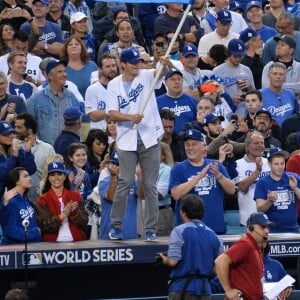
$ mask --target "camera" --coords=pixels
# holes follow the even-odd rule
[[[155,44],[158,50],[160,51],[164,50],[164,43],[162,42],[156,42]]]

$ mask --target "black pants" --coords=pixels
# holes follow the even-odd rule
[[[210,295],[200,296],[186,294],[183,299],[186,300],[210,300],[211,298],[211,296]],[[180,292],[170,292],[168,296],[168,300],[182,300],[182,296],[181,298],[182,293]]]

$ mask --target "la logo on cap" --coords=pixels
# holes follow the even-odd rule
[[[243,46],[242,48],[241,44],[238,44],[238,50],[243,50]]]
[[[191,46],[189,46],[187,47],[189,51],[192,50],[193,50]]]
[[[53,168],[58,168],[58,165],[55,163],[52,164]]]
[[[9,124],[3,123],[3,125],[5,128],[9,128],[11,126],[7,125]]]
[[[253,34],[250,32],[248,32],[248,37],[253,37]]]
[[[116,151],[114,154],[114,159],[118,159],[118,156]]]
[[[189,136],[193,135],[193,134],[192,130],[189,130],[188,135],[191,135]]]
[[[228,15],[228,14],[225,10],[224,12],[224,16],[227,17]]]
[[[138,52],[135,50],[133,50],[133,52],[134,56],[138,56]]]

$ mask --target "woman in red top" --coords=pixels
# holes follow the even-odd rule
[[[55,161],[48,164],[48,174],[43,191],[43,193],[36,202],[36,210],[38,223],[42,233],[42,237],[44,241],[51,242],[51,241],[66,242],[83,240],[87,239],[85,230],[86,230],[88,219],[88,215],[84,208],[81,196],[76,190],[70,190],[70,182],[66,174],[64,163],[57,161]]]

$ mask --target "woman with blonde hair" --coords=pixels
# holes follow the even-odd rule
[[[160,142],[160,147],[161,151],[160,158],[160,165],[158,179],[157,184],[159,207],[159,212],[157,228],[157,236],[169,236],[174,226],[173,221],[173,210],[171,206],[171,197],[168,191],[168,187],[170,175],[171,168],[174,163],[173,156],[169,145],[163,142]]]

